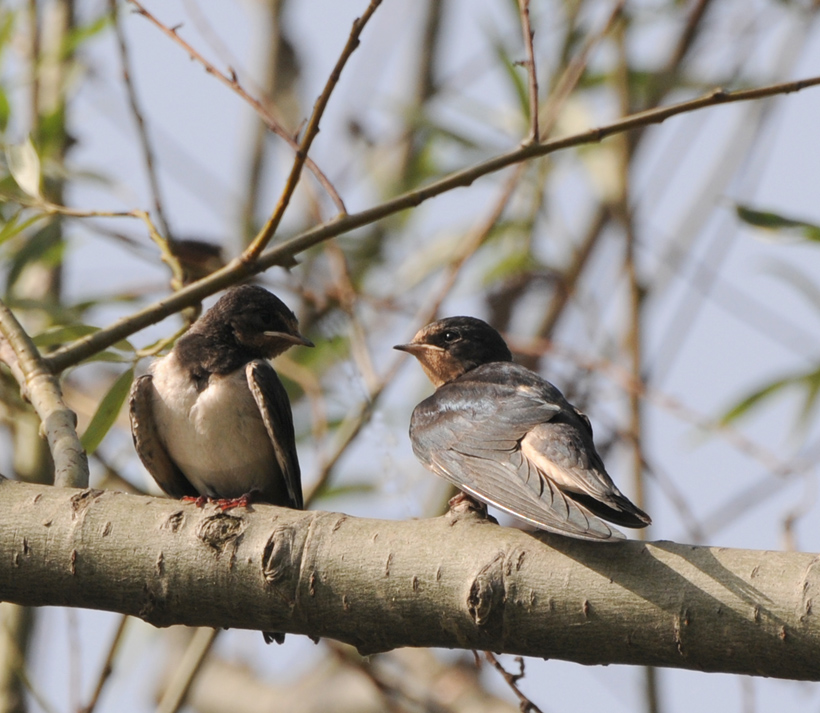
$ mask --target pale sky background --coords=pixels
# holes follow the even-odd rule
[[[641,267],[649,280],[668,280],[668,288],[650,303],[646,361],[670,362],[661,390],[704,418],[713,418],[756,385],[817,363],[820,311],[788,280],[772,275],[773,265],[786,262],[818,284],[820,245],[777,242],[736,222],[733,203],[743,202],[819,223],[820,89],[814,88],[769,103],[764,133],[748,160],[724,155],[731,138],[741,135],[763,103],[720,107],[673,119],[653,129],[639,155],[632,188],[639,229]],[[128,15],[125,21],[132,56],[133,74],[160,161],[160,177],[169,220],[178,234],[219,241],[234,255],[252,117],[250,109],[141,17]],[[408,85],[407,71],[418,37],[420,10],[416,3],[384,0],[333,95],[311,155],[341,191],[351,212],[371,206],[380,199],[362,173],[380,168],[361,164],[345,127],[354,116],[379,138],[395,133]],[[71,155],[72,167],[103,172],[116,188],[89,183],[67,196],[71,206],[103,208],[149,207],[150,199],[110,32],[87,47],[94,74],[74,102],[71,131],[80,142]],[[380,406],[373,421],[341,466],[341,483],[380,471],[381,492],[321,504],[356,515],[395,518],[422,517],[442,486],[414,460],[406,433],[412,404],[431,392],[420,368],[408,363]],[[519,38],[521,30],[502,0],[452,2],[447,15],[445,72],[463,93],[460,115],[442,101],[440,119],[467,123],[470,129],[503,151],[518,143],[516,106],[488,54],[488,37]],[[647,448],[704,523],[745,487],[769,477],[765,465],[665,408],[649,405],[646,412]],[[55,711],[67,711],[87,695],[116,622],[115,614],[50,609],[43,614],[35,641],[35,678]],[[818,685],[666,670],[659,672],[664,713],[820,710]],[[528,660],[523,688],[546,713],[578,713],[600,708],[617,713],[642,710],[643,670],[625,666],[589,667],[558,661]],[[749,2],[746,69],[760,84],[820,74],[820,32],[761,2]],[[761,504],[708,535],[706,544],[745,548],[782,549],[782,518],[797,507],[807,507],[794,532],[799,549],[820,552],[816,471],[790,479]],[[365,7],[363,0],[304,0],[290,3],[284,19],[304,65],[303,113],[310,109],[349,32],[351,22]],[[155,285],[157,297],[167,288],[167,273],[160,263],[141,260],[74,223],[66,289],[74,299]],[[154,675],[166,664],[160,642],[165,633],[133,621],[125,651],[98,711],[151,711]],[[419,248],[459,233],[479,217],[498,189],[495,176],[424,204],[412,215]],[[319,650],[305,637],[289,636],[284,647],[265,647],[258,632],[233,632],[221,636],[218,651],[280,681],[308,669]],[[237,58],[237,69],[247,89],[262,52],[259,7],[251,1],[195,4]],[[786,395],[739,425],[744,437],[787,461],[819,455],[816,423],[798,441],[792,433],[799,400]],[[545,255],[562,255],[562,236],[581,232],[586,204],[577,167],[557,155],[567,180],[542,242]],[[647,532],[650,539],[690,540],[685,524],[655,481],[648,481],[648,506],[655,523]],[[184,23],[181,34],[212,60],[220,57],[190,18],[194,0],[168,0],[147,4],[167,24]],[[690,325],[685,311],[697,305],[702,268],[688,261],[668,275],[669,249],[694,234],[700,259],[718,276]],[[391,345],[411,337],[418,290],[409,292],[407,321],[393,321],[383,339],[371,339],[375,364],[392,363]],[[480,273],[470,269],[441,312],[482,314]],[[733,40],[738,3],[725,3],[727,9],[699,63],[705,75],[733,49],[720,46],[720,33]],[[590,413],[598,435],[617,427],[619,386],[611,381],[594,399]],[[141,485],[147,484],[124,429],[109,434],[105,450]],[[664,57],[677,26],[649,29],[632,50],[648,62]],[[602,296],[617,289],[610,266],[621,252],[612,239],[597,251],[592,271]],[[576,308],[562,325],[558,343],[601,348],[600,337],[585,338],[588,317]],[[592,125],[616,118],[615,106],[575,106],[575,120]],[[732,171],[727,191],[701,196],[705,175],[721,165]],[[299,268],[289,277],[276,267],[268,273],[269,282],[289,303],[287,288],[300,280]],[[558,386],[574,365],[557,355],[542,370]],[[280,170],[269,175],[269,205],[273,206],[290,154],[280,149]],[[317,461],[304,439],[299,446],[304,480],[309,486]],[[352,369],[335,396],[360,399],[364,391]],[[624,491],[631,489],[626,461],[616,457],[607,467]],[[133,337],[139,345],[168,334],[173,327],[171,319]],[[537,41],[549,43],[550,20],[533,5]],[[601,321],[614,320],[622,304],[600,299]],[[128,308],[101,309],[98,324],[105,325]],[[485,673],[494,691],[506,696],[506,687],[495,673]],[[369,285],[374,292],[391,290],[394,276],[384,274],[385,285]],[[693,228],[686,221],[706,207],[707,219]],[[88,1],[89,14],[97,14],[105,3]],[[79,633],[79,652],[69,645],[72,630]],[[585,128],[568,122],[559,133]],[[682,344],[674,340],[680,329],[688,333]],[[323,198],[326,219],[333,207]],[[784,76],[773,68],[791,66]]]

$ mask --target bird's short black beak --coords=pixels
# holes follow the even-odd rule
[[[418,342],[412,342],[412,343],[396,345],[392,348],[415,355],[419,354],[431,349],[438,350],[442,348],[430,344]]]
[[[310,347],[315,347],[314,343],[299,333],[278,332],[271,331],[265,332],[265,336],[273,338],[277,338],[295,345]]]

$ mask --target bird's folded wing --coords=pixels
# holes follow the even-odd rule
[[[562,405],[547,402],[512,386],[471,382],[468,387],[456,389],[443,387],[416,408],[411,425],[411,435],[416,455],[435,472],[460,488],[481,500],[543,529],[585,539],[600,540],[622,539],[623,535],[569,497],[531,460],[522,451],[520,445],[530,431],[562,413]]]
[[[153,408],[154,388],[151,374],[147,374],[137,378],[132,387],[129,400],[130,417],[135,448],[143,464],[163,491],[174,498],[200,495],[182,472],[171,459],[158,433]]]
[[[273,367],[267,361],[255,360],[246,365],[246,376],[250,390],[256,403],[273,446],[278,465],[281,470],[293,508],[303,509],[303,502],[300,469],[295,444],[295,436],[290,403],[286,392]]]

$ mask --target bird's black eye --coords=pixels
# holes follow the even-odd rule
[[[442,338],[445,343],[452,343],[456,341],[460,338],[460,334],[456,331],[452,330],[448,330],[443,333]]]

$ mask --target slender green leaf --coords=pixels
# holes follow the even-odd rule
[[[0,15],[0,50],[6,49],[14,35],[14,24],[16,20],[16,13],[13,11],[3,11]]]
[[[39,157],[30,137],[23,143],[18,145],[6,145],[6,157],[9,170],[21,190],[33,197],[40,198],[41,167]]]
[[[803,391],[804,402],[798,419],[804,426],[817,406],[820,395],[820,369],[791,375],[777,379],[749,394],[730,409],[721,417],[720,423],[724,425],[730,424],[746,414],[763,401],[775,395],[788,387],[796,387]]]
[[[357,482],[348,484],[322,488],[316,496],[316,500],[329,500],[335,498],[354,495],[369,494],[373,493],[376,489],[374,483],[362,482]]]
[[[130,364],[134,362],[134,356],[129,356],[121,352],[115,352],[111,350],[104,350],[106,351],[99,352],[83,360],[81,363],[85,364],[97,362]]]
[[[815,310],[820,314],[820,284],[814,275],[809,274],[789,263],[774,260],[766,268],[766,272],[782,280],[784,285],[800,294],[811,306]]]
[[[124,402],[128,395],[134,378],[134,369],[130,368],[118,377],[100,403],[86,430],[81,439],[82,444],[86,452],[90,454],[94,452],[114,423]]]
[[[800,416],[800,421],[805,428],[818,404],[818,396],[820,396],[820,370],[805,374],[801,381],[806,388],[805,398],[802,410]]]
[[[765,399],[774,395],[786,387],[790,386],[799,382],[803,378],[803,374],[788,376],[774,381],[760,388],[749,394],[728,410],[720,419],[721,425],[727,425],[737,420],[748,413],[751,409]]]
[[[19,278],[26,266],[34,262],[43,262],[50,261],[54,255],[53,251],[55,247],[62,243],[60,232],[57,227],[56,223],[52,220],[29,237],[15,255],[11,263],[7,278],[7,289],[11,288]]]
[[[99,327],[83,324],[75,324],[52,327],[37,335],[33,339],[35,345],[41,348],[61,345],[99,331]],[[135,348],[127,339],[119,340],[113,347],[119,350],[129,352],[134,352]]]
[[[529,96],[528,77],[526,68],[512,60],[506,49],[499,40],[495,47],[496,53],[502,64],[510,84],[517,99],[523,115],[529,121]]]
[[[0,245],[14,237],[36,222],[47,216],[42,213],[38,213],[20,223],[21,210],[14,214],[0,229]]]
[[[70,31],[65,40],[63,46],[63,54],[64,58],[68,58],[86,41],[99,34],[109,26],[111,18],[110,14],[106,13],[87,24],[75,28]]]
[[[4,87],[0,86],[0,133],[6,130],[11,113],[11,105]]]
[[[782,232],[792,238],[796,237],[820,243],[820,226],[801,220],[786,217],[778,213],[756,210],[744,205],[736,204],[736,211],[740,220],[752,226],[772,231]]]

